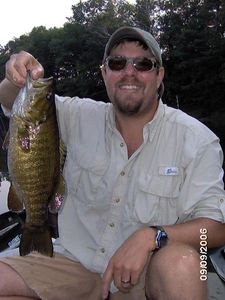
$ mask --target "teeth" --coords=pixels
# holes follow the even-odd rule
[[[119,88],[123,89],[127,89],[130,90],[134,89],[138,89],[139,88],[135,85],[123,85]]]

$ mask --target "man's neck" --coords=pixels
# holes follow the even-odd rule
[[[128,152],[128,157],[129,157],[142,145],[143,141],[143,132],[144,126],[152,120],[154,116],[155,112],[154,110],[154,112],[150,112],[149,114],[142,115],[140,116],[136,115],[130,116],[132,115],[125,115],[118,112],[115,113],[115,118],[116,126],[118,130],[123,138],[127,146]]]

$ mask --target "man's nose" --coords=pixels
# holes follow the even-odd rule
[[[134,63],[128,62],[123,70],[123,72],[124,72],[128,74],[132,74],[137,72],[136,68],[135,68],[133,64]]]

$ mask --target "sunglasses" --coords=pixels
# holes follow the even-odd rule
[[[110,70],[115,71],[120,71],[124,69],[130,62],[134,68],[138,71],[142,72],[146,72],[154,70],[157,66],[156,60],[154,58],[138,57],[134,57],[116,56],[110,56],[106,58],[105,65],[107,65]]]

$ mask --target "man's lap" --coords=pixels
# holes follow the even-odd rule
[[[1,261],[9,265],[19,273],[29,287],[36,292],[38,296],[44,300],[53,300],[61,299],[59,300],[79,299],[96,300],[101,299],[101,280],[99,274],[93,273],[87,270],[79,263],[69,259],[60,254],[56,253],[53,258],[46,257],[35,253],[33,253],[25,257],[16,256],[0,258]]]
[[[55,253],[54,257],[50,258],[36,253],[33,253],[25,257],[13,256],[0,257],[0,261],[9,265],[19,273],[29,287],[43,300],[81,300],[79,299],[88,300],[101,300],[101,279],[100,275],[89,271],[78,262],[69,259],[59,253]],[[118,292],[110,295],[110,300],[145,300],[144,282],[136,286],[132,289],[131,293],[125,294]]]

